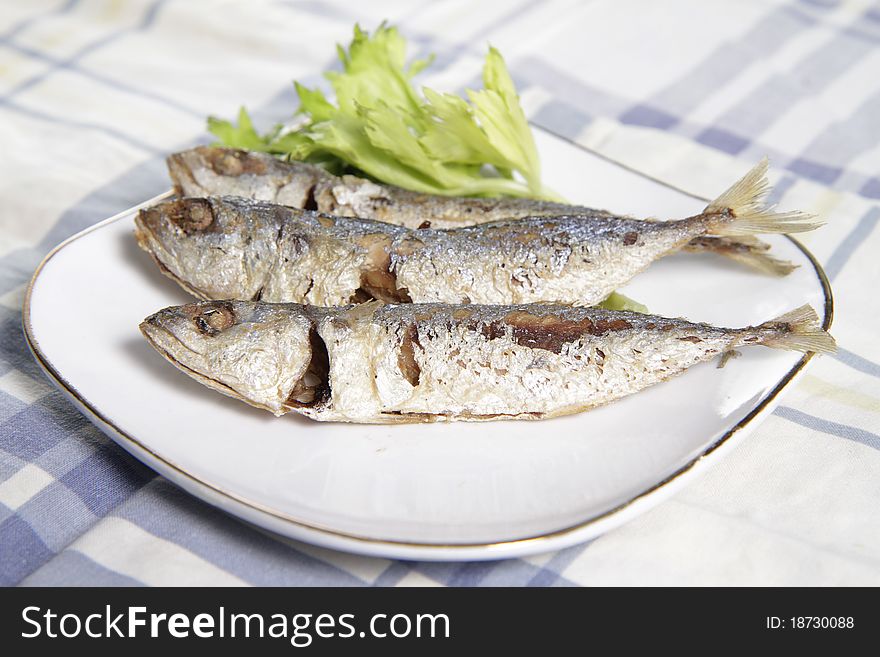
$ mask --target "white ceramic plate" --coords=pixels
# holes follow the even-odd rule
[[[149,347],[137,330],[138,321],[160,308],[190,300],[134,245],[132,209],[78,234],[50,253],[35,275],[23,309],[26,334],[36,358],[52,380],[113,440],[185,490],[246,520],[288,536],[332,548],[388,557],[420,559],[492,559],[557,549],[592,538],[657,504],[716,460],[768,413],[810,359],[798,354],[754,347],[720,370],[713,363],[697,366],[678,378],[611,405],[584,414],[545,421],[431,425],[367,426],[315,423],[293,415],[280,419],[208,390],[176,370]],[[776,254],[802,265],[788,278],[770,278],[709,255],[678,254],[655,264],[623,290],[658,313],[729,326],[757,323],[809,302],[830,326],[832,304],[829,286],[818,264],[796,241],[780,236],[769,237]],[[570,200],[640,216],[682,217],[699,212],[706,203],[608,161],[548,133],[536,131],[548,183]]]

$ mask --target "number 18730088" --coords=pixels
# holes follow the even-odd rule
[[[766,619],[766,629],[850,629],[854,628],[854,617],[850,616],[794,616],[785,618],[774,616],[768,616]]]

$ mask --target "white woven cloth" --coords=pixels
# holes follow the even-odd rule
[[[717,584],[880,585],[880,298],[874,286],[880,275],[880,206],[880,7],[869,2],[676,0],[475,2],[288,2],[38,0],[0,3],[0,375],[0,584],[265,584],[496,585]],[[335,59],[334,44],[348,42],[354,22],[371,29],[384,17],[400,28],[413,45],[411,55],[438,54],[425,85],[458,90],[477,81],[488,41],[504,53],[532,120],[636,169],[708,197],[765,154],[770,155],[782,204],[821,214],[828,226],[802,239],[825,266],[835,289],[838,356],[821,358],[764,424],[722,463],[664,504],[589,544],[535,557],[480,564],[396,562],[332,552],[266,535],[190,497],[133,460],[84,420],[39,373],[20,336],[20,307],[25,285],[42,256],[60,239],[167,189],[163,155],[203,140],[206,114],[230,117],[245,103],[263,127],[288,118],[296,104],[291,79],[314,84]]]

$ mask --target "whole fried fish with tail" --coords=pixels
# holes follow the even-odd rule
[[[681,373],[693,365],[748,345],[817,352],[834,351],[834,340],[820,326],[814,311],[808,305],[754,327],[728,328],[630,312],[546,305],[495,306],[428,304],[385,305],[375,302],[339,308],[237,301],[212,301],[167,308],[145,319],[139,327],[151,345],[177,367],[206,386],[277,415],[296,412],[316,420],[367,423],[428,422],[450,420],[538,419],[580,412],[613,401]]]
[[[760,202],[767,189],[764,165],[759,165],[698,215],[676,221],[655,221],[613,217],[593,217],[589,222],[575,216],[537,217],[506,220],[455,229],[412,229],[366,219],[331,216],[238,197],[172,200],[141,211],[136,219],[138,241],[167,274],[200,298],[306,303],[328,307],[372,299],[396,302],[484,303],[489,304],[536,303],[597,304],[659,258],[676,252],[695,240],[762,233],[802,232],[817,227],[811,217],[795,212],[775,213]]]
[[[267,154],[219,147],[201,146],[168,156],[167,162],[170,176],[179,195],[191,197],[224,196],[240,196],[338,216],[355,216],[413,228],[447,229],[516,218],[544,216],[578,216],[585,220],[623,218],[606,211],[583,206],[520,198],[502,198],[496,199],[457,197],[424,194],[380,184],[351,175],[335,176],[316,166],[302,162],[285,162]],[[683,250],[715,253],[770,274],[783,275],[791,272],[796,266],[768,255],[769,245],[755,238],[704,236],[684,245]]]

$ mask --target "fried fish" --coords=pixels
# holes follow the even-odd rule
[[[192,197],[223,196],[240,196],[338,216],[352,216],[380,221],[414,229],[423,228],[447,229],[517,218],[548,216],[579,217],[583,220],[622,218],[610,212],[589,207],[522,198],[476,198],[430,195],[381,184],[351,175],[335,176],[316,166],[302,162],[285,162],[267,154],[219,147],[202,146],[168,156],[168,169],[178,195]],[[753,237],[736,237],[702,236],[683,246],[683,250],[716,253],[770,274],[785,275],[795,269],[792,263],[777,259],[767,253],[769,245]]]
[[[767,191],[766,163],[760,164],[696,216],[674,221],[657,221],[597,215],[586,222],[579,216],[535,217],[503,220],[453,229],[414,229],[362,218],[337,217],[240,197],[175,199],[141,211],[136,219],[137,240],[167,274],[200,298],[254,300],[333,306],[371,299],[395,302],[481,303],[485,304],[558,303],[587,306],[597,304],[657,259],[676,252],[692,242],[710,238],[807,231],[818,226],[810,216],[795,212],[777,213],[760,202]]]
[[[335,308],[243,301],[209,301],[167,308],[145,319],[139,327],[151,345],[179,369],[208,387],[279,416],[294,411],[315,420],[366,423],[428,422],[453,420],[536,419],[576,413],[619,399],[683,372],[691,366],[748,345],[817,352],[834,351],[834,339],[822,329],[814,311],[807,305],[757,326],[728,328],[630,312],[548,305],[493,306],[430,304],[387,305],[377,302]]]

